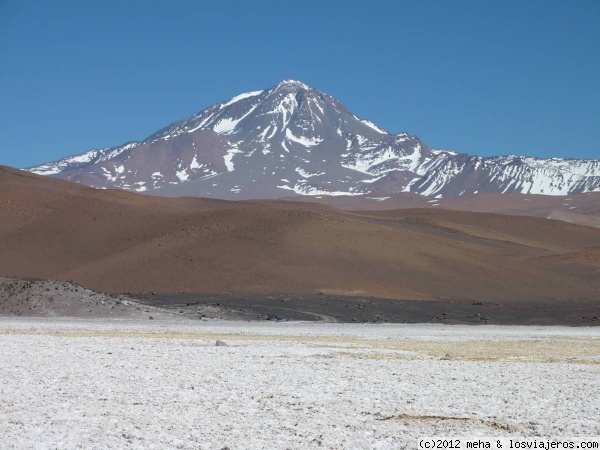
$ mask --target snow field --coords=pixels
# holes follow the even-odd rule
[[[394,325],[355,325],[298,323],[186,322],[62,319],[4,319],[0,319],[0,433],[3,449],[45,448],[218,449],[376,449],[415,448],[416,439],[427,436],[590,436],[600,434],[599,351],[600,333],[593,328]],[[214,346],[217,339],[225,341],[229,346]]]

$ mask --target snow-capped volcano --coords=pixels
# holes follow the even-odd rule
[[[405,133],[390,134],[367,120],[359,119],[334,98],[295,80],[284,80],[269,89],[245,93],[209,107],[190,117],[167,126],[142,141],[130,142],[118,147],[95,150],[31,168],[33,173],[50,175],[100,188],[118,188],[170,196],[185,195],[240,199],[245,198],[275,198],[293,195],[354,195],[411,192],[428,195],[454,196],[469,193],[495,193],[518,192],[530,194],[562,195],[600,190],[600,160],[545,159],[510,156],[486,158],[430,148],[416,137]]]

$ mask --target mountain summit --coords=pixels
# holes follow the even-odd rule
[[[486,158],[430,148],[416,137],[405,133],[390,134],[369,121],[358,118],[335,99],[299,81],[287,79],[268,89],[245,93],[209,107],[190,117],[173,123],[139,142],[130,142],[118,147],[99,149],[30,168],[33,173],[53,176],[100,188],[117,188],[170,196],[203,196],[233,199],[288,197],[292,195],[356,195],[407,192],[448,197],[471,193],[513,193],[563,195],[600,190],[600,160],[546,159],[512,156]]]

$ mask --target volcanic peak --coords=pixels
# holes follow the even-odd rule
[[[313,88],[302,82],[297,80],[289,79],[284,79],[275,86],[275,90],[279,89],[300,90],[314,90]]]
[[[297,80],[285,79],[270,88],[241,94],[211,106],[190,117],[171,124],[141,142],[132,142],[118,147],[94,150],[31,168],[33,173],[51,175],[99,188],[117,188],[168,196],[199,196],[229,199],[258,198],[278,198],[293,195],[387,195],[404,192],[446,197],[483,193],[509,193],[567,195],[600,190],[600,160],[545,159],[518,157],[478,157],[429,147],[419,139],[406,133],[389,134],[370,121],[360,119],[334,98]]]

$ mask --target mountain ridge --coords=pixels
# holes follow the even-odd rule
[[[355,115],[336,99],[299,81],[287,79],[270,88],[241,94],[208,107],[189,117],[172,123],[140,141],[132,141],[117,147],[98,149],[27,169],[37,174],[50,175],[98,188],[116,188],[167,196],[202,196],[228,199],[275,198],[294,196],[387,194],[405,192],[444,197],[483,193],[512,193],[566,195],[600,190],[600,160],[583,160],[560,158],[546,159],[513,155],[484,157],[431,148],[418,138],[407,133],[390,134],[373,123]]]

